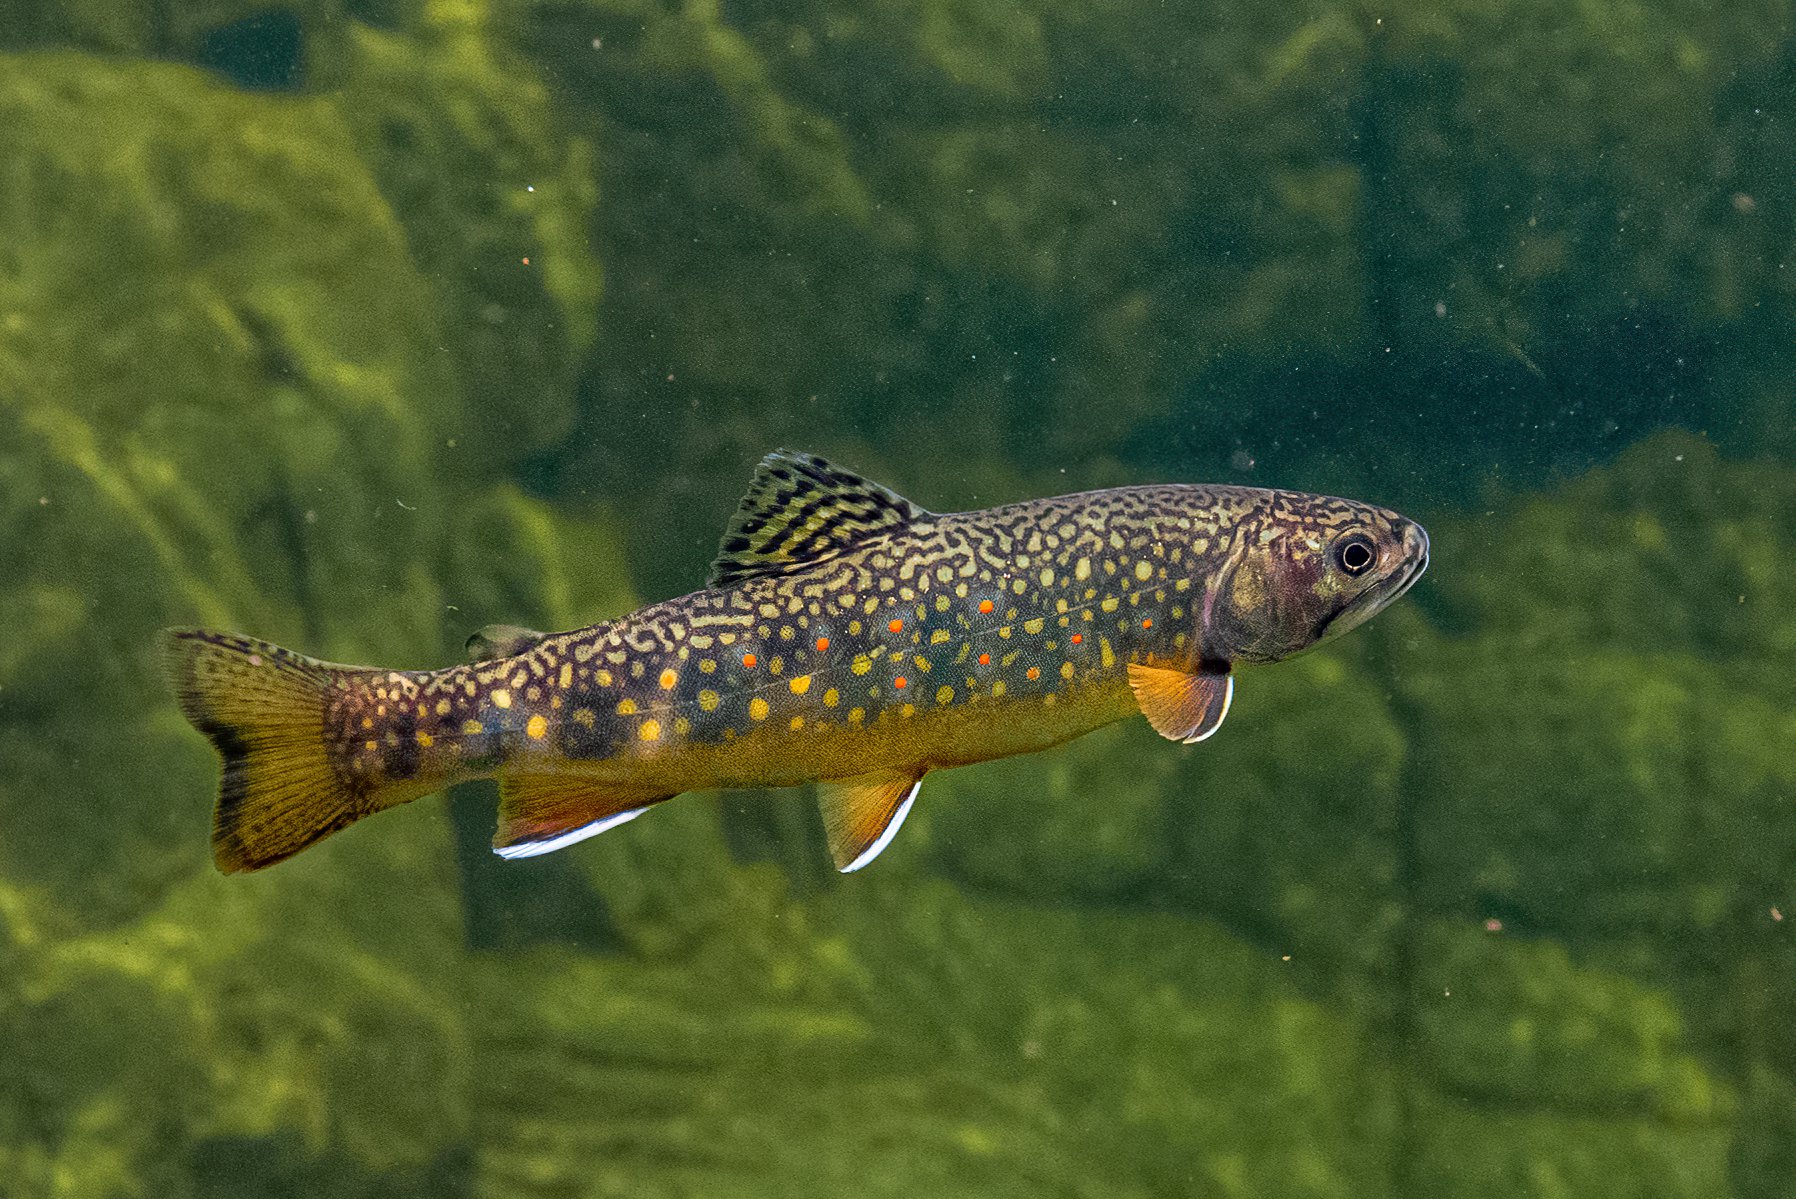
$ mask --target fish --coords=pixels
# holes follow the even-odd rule
[[[510,859],[545,854],[620,826],[684,791],[816,785],[831,857],[842,872],[861,870],[892,842],[930,772],[1044,749],[1140,712],[1165,739],[1192,744],[1214,735],[1228,714],[1238,667],[1271,664],[1344,634],[1402,596],[1427,569],[1430,540],[1421,525],[1391,510],[1356,501],[1275,489],[1189,484],[1124,486],[958,513],[936,514],[822,457],[780,449],[763,458],[724,535],[704,589],[567,633],[494,625],[469,638],[469,662],[429,671],[330,664],[255,638],[198,628],[164,630],[163,656],[181,712],[214,746],[223,766],[213,825],[214,864],[225,873],[255,870],[283,860],[364,817],[475,778],[498,778],[497,854]]]

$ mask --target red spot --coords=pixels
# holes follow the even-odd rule
[[[900,689],[904,689],[908,684],[907,679],[903,676],[897,676],[894,681],[895,688]]]
[[[526,266],[530,265],[530,259],[527,257],[523,257],[521,260],[522,265]]]
[[[1071,637],[1072,644],[1081,644],[1083,640],[1083,635],[1079,633],[1075,633]]]
[[[892,619],[889,624],[888,627],[891,632],[896,633],[901,632],[903,627],[903,623],[902,619]]]
[[[1153,625],[1153,621],[1151,617],[1143,619],[1142,624],[1143,629],[1151,629]]]
[[[1486,931],[1495,933],[1502,931],[1503,927],[1501,920],[1496,918],[1490,918],[1485,921],[1484,927]]]
[[[824,652],[829,648],[830,642],[828,637],[819,637],[815,643],[816,652]]]
[[[1038,679],[1040,674],[1039,668],[1031,666],[1026,673],[1026,677],[1032,681]]]
[[[745,653],[742,659],[742,663],[745,668],[754,668],[757,663],[756,655],[752,653]]]
[[[982,653],[978,659],[979,664],[983,666],[990,664],[990,653]]]
[[[980,613],[989,613],[993,611],[994,605],[991,600],[985,599],[980,602],[978,609]]]

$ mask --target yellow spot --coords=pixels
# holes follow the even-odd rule
[[[1023,623],[1023,628],[1025,632],[1032,635],[1041,633],[1045,623],[1044,618],[1037,617],[1027,620]]]
[[[1102,611],[1107,613],[1115,611],[1119,603],[1118,598],[1114,596],[1109,596],[1101,601],[1100,607]]]
[[[548,722],[546,717],[539,713],[531,716],[526,726],[526,732],[528,737],[534,740],[541,740],[546,734],[548,727]]]
[[[478,720],[469,719],[465,721],[462,727],[462,734],[469,736],[474,736],[484,733],[484,725]]]
[[[834,688],[827,689],[822,698],[825,706],[831,708],[835,707],[839,701],[839,692]]]
[[[1012,580],[1011,586],[1013,591],[1017,594],[1023,594],[1026,589],[1026,582],[1022,579],[1018,578]]]
[[[660,739],[661,727],[658,721],[652,718],[643,721],[639,727],[639,738],[645,741],[652,741]]]
[[[699,661],[698,665],[701,673],[709,674],[714,672],[716,668],[716,661],[711,658],[704,658]]]
[[[901,717],[910,717],[914,715],[915,709],[913,704],[907,703],[901,706],[900,713]]]
[[[811,676],[807,674],[792,678],[789,682],[789,688],[793,694],[802,695],[808,691],[811,683]]]
[[[751,699],[748,706],[748,711],[751,718],[758,721],[764,719],[768,716],[769,708],[766,700],[758,696]]]
[[[637,705],[633,699],[626,698],[620,701],[616,706],[616,710],[619,715],[629,716],[637,712]]]
[[[676,672],[673,669],[669,668],[662,671],[658,680],[660,687],[664,690],[672,690],[676,684],[678,677]]]
[[[369,740],[365,742],[365,749],[368,751],[375,751],[378,747],[377,741],[373,740]]]
[[[1135,567],[1134,572],[1136,579],[1145,581],[1150,578],[1153,572],[1152,564],[1146,558],[1138,561]]]
[[[864,721],[866,714],[864,708],[856,707],[851,709],[848,715],[848,720],[850,724],[859,725]]]
[[[938,612],[946,612],[950,606],[951,601],[948,595],[937,595],[935,602],[935,607]]]
[[[416,740],[419,746],[423,748],[429,748],[433,745],[434,741],[433,737],[427,732],[420,731],[416,733]]]
[[[932,632],[930,640],[930,644],[940,644],[946,642],[951,639],[951,633],[945,629],[937,629]]]
[[[999,627],[998,634],[1001,639],[1009,639],[1012,634],[1012,627],[1007,625]]]
[[[851,670],[856,675],[866,675],[871,668],[872,663],[869,657],[863,654],[856,656],[851,665]]]
[[[1077,581],[1086,581],[1091,575],[1091,565],[1089,557],[1080,557],[1075,564],[1074,576]]]
[[[953,687],[944,685],[938,689],[936,696],[937,705],[947,705],[953,702],[954,696],[954,691]]]
[[[1052,567],[1044,567],[1039,574],[1038,578],[1041,586],[1046,587],[1053,586],[1055,575]]]
[[[613,677],[609,671],[601,668],[595,672],[595,681],[602,686],[610,686],[613,681]]]
[[[1115,663],[1115,656],[1113,648],[1107,638],[1100,637],[1101,665],[1107,669],[1113,667]]]
[[[720,695],[714,690],[707,689],[699,691],[697,699],[700,707],[705,712],[714,711],[720,704]]]
[[[681,736],[685,736],[689,734],[691,730],[691,722],[684,716],[675,718],[675,733]]]
[[[373,728],[373,722],[372,718],[364,716],[361,721],[361,727],[366,730]]]
[[[558,676],[558,687],[565,690],[570,687],[573,679],[573,663],[564,663],[561,667]]]
[[[804,716],[794,716],[789,723],[789,728],[794,731],[801,729],[804,724]]]
[[[496,689],[491,694],[492,703],[498,708],[507,709],[511,706],[511,695],[509,691],[504,689]]]
[[[586,728],[591,729],[596,724],[596,715],[590,707],[579,707],[571,714],[574,721]]]
[[[784,663],[782,657],[776,656],[771,659],[768,666],[769,670],[772,674],[777,676],[782,672]]]
[[[859,635],[862,630],[862,623],[857,619],[850,621],[848,628],[850,635]]]
[[[435,712],[439,717],[448,715],[451,709],[451,702],[447,699],[439,699],[435,706]]]
[[[550,706],[552,710],[559,710],[562,706],[563,702],[561,696],[557,695],[550,698]]]
[[[1070,661],[1064,662],[1060,670],[1061,677],[1066,680],[1071,680],[1074,675],[1074,666]]]
[[[996,680],[992,686],[992,694],[994,698],[1001,698],[1005,693],[1007,689],[1006,684],[1003,680]]]

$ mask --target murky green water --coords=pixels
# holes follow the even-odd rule
[[[302,0],[298,4],[24,0],[0,19],[0,1142],[0,1196],[67,1197],[1083,1196],[1788,1199],[1796,1178],[1796,44],[1791,4],[1008,5],[984,2],[651,5],[622,0]],[[904,832],[872,869],[837,877],[807,794],[691,796],[561,855],[503,864],[488,852],[493,796],[479,786],[378,817],[267,873],[220,877],[207,847],[216,764],[159,681],[153,635],[168,623],[234,627],[337,660],[440,666],[486,622],[569,628],[696,587],[755,460],[780,444],[827,454],[941,510],[1134,481],[1223,480],[1345,493],[1410,512],[1433,533],[1433,570],[1394,610],[1310,657],[1243,674],[1227,726],[1203,746],[1173,747],[1136,720],[1047,754],[932,776]]]

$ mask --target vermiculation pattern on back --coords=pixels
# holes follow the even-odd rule
[[[642,609],[623,621],[547,638],[514,657],[426,675],[391,674],[390,697],[416,711],[412,738],[459,746],[464,763],[551,753],[571,761],[642,760],[684,744],[713,745],[776,732],[794,737],[996,701],[1036,699],[1046,708],[1093,682],[1121,683],[1119,661],[1197,659],[1188,619],[1193,581],[1247,532],[1255,493],[1220,487],[1160,486],[1115,489],[947,516],[918,516],[910,524],[790,573],[765,574]],[[387,738],[355,748],[403,778],[408,748]],[[806,762],[794,768],[794,777],[811,777]]]

